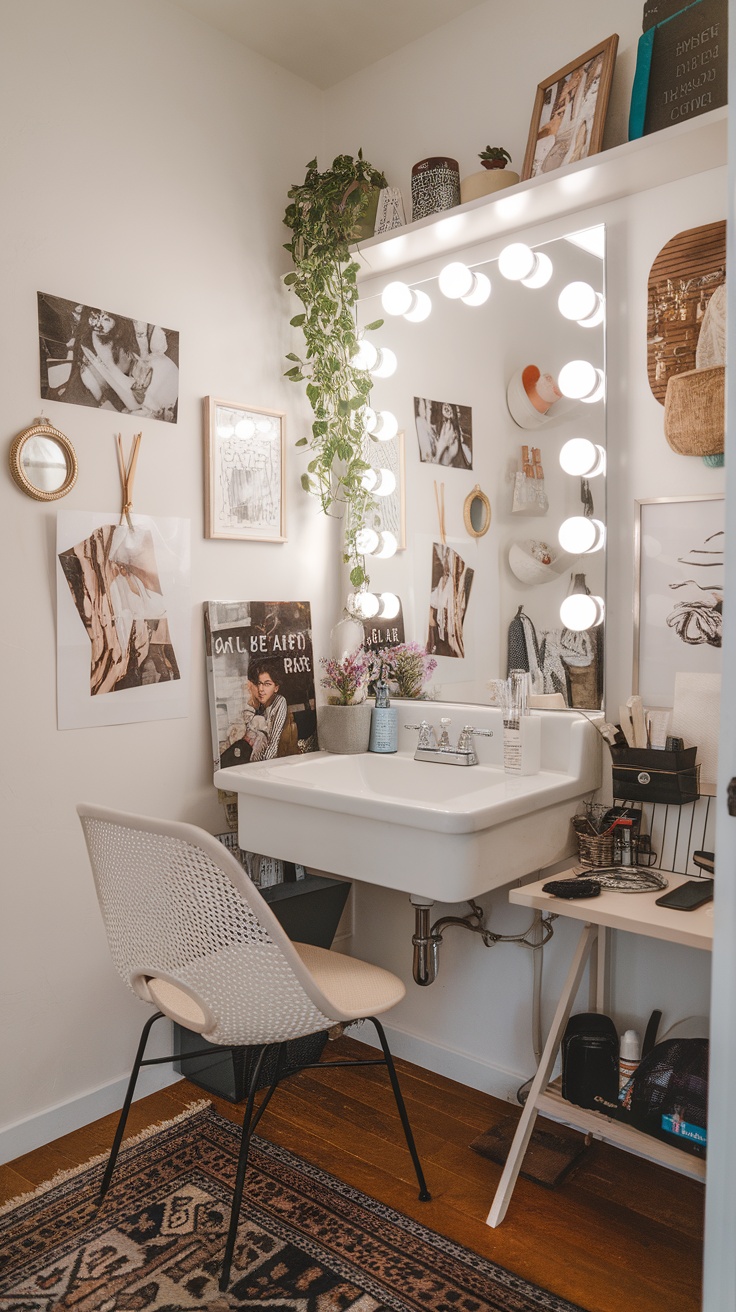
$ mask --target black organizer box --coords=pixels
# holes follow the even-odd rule
[[[696,801],[699,796],[699,767],[696,763],[697,747],[690,747],[675,751],[611,746],[610,750],[613,764],[613,796],[627,800],[677,805]]]

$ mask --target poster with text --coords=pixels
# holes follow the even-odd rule
[[[211,601],[204,603],[205,638],[214,768],[221,768],[317,750],[314,672],[310,604],[306,602],[259,602]]]

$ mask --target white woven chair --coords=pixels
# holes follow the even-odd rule
[[[100,1188],[100,1202],[111,1181],[140,1067],[173,1058],[143,1059],[152,1024],[164,1015],[209,1042],[229,1048],[252,1046],[258,1049],[249,1084],[229,1228],[220,1283],[222,1291],[228,1286],[240,1211],[251,1135],[280,1080],[311,1065],[386,1064],[422,1199],[430,1199],[384,1029],[376,1018],[403,998],[406,988],[396,976],[379,967],[323,948],[292,942],[235,857],[216,838],[195,826],[126,814],[91,805],[78,806],[111,953],[117,969],[134,994],[158,1008],[144,1025],[111,1152]],[[384,1056],[376,1061],[311,1063],[286,1069],[286,1043],[357,1019],[370,1019],[375,1026]],[[254,1118],[254,1100],[266,1054],[276,1052],[275,1076]]]

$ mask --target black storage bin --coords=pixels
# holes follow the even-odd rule
[[[697,746],[674,751],[621,747],[611,747],[613,786],[613,796],[626,800],[676,805],[697,801],[699,795],[699,767],[696,763]]]
[[[562,1066],[562,1097],[579,1106],[599,1111],[610,1116],[616,1113],[618,1091],[619,1044],[616,1028],[610,1017],[597,1013],[580,1013],[569,1018],[561,1044]]]
[[[289,936],[294,940],[326,948],[331,945],[351,887],[349,882],[308,874],[305,878],[294,882],[277,884],[260,891]],[[230,1049],[214,1044],[204,1056],[188,1059],[187,1052],[200,1051],[206,1046],[199,1035],[175,1024],[174,1030],[176,1058],[174,1068],[199,1087],[233,1102],[240,1102],[246,1097],[258,1047]],[[287,1043],[287,1066],[318,1062],[327,1040],[327,1031],[323,1031]],[[257,1086],[262,1089],[272,1081],[275,1064],[275,1053],[265,1059]]]

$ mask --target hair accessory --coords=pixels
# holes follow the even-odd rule
[[[558,897],[570,900],[575,899],[595,897],[600,895],[601,891],[600,884],[592,879],[566,879],[548,882],[543,887],[543,891]]]

